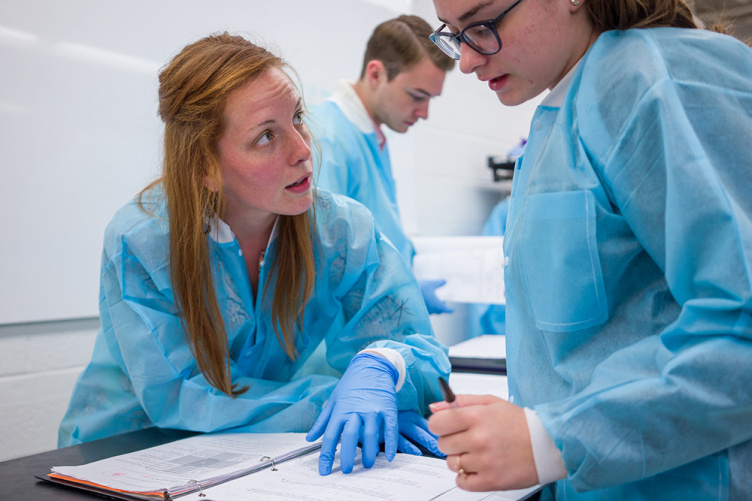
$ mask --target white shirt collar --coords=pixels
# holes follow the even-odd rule
[[[236,239],[235,235],[229,225],[220,218],[216,219],[218,223],[216,229],[214,226],[214,220],[213,218],[208,221],[210,225],[210,235],[217,243],[222,244],[230,243]],[[277,237],[278,229],[279,215],[275,219],[274,225],[266,248],[268,248],[272,241]]]
[[[335,92],[328,99],[337,104],[347,118],[358,127],[360,131],[366,134],[371,133],[376,133],[375,124],[366,109],[362,101],[356,92],[351,82],[346,80],[339,80]]]
[[[574,73],[577,67],[579,66],[581,59],[580,59],[541,102],[541,106],[556,108],[561,107],[566,92],[572,79]]]

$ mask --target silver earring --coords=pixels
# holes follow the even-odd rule
[[[580,0],[570,0],[571,5],[572,5],[576,7],[580,6]]]

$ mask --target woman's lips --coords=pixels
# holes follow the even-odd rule
[[[303,193],[310,189],[311,183],[311,174],[309,173],[298,181],[290,185],[289,185],[284,189],[291,191],[295,193]]]

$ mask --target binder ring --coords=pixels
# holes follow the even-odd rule
[[[206,497],[206,495],[207,494],[203,493],[202,486],[197,480],[189,480],[189,483],[195,483],[198,487],[199,491],[198,496],[201,497]]]
[[[270,461],[272,466],[271,471],[278,471],[278,470],[275,465],[274,461],[271,457],[267,456],[262,456],[260,460],[261,461],[267,460]]]

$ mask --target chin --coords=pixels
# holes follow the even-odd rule
[[[527,101],[529,99],[522,98],[519,96],[509,95],[507,94],[497,93],[497,97],[500,102],[504,105],[508,107],[512,107],[517,106]]]
[[[286,215],[295,216],[303,213],[310,209],[313,203],[313,195],[312,190],[309,190],[304,198],[290,205],[290,206],[286,212]]]
[[[405,133],[410,128],[406,124],[400,123],[398,126],[387,124],[388,127],[395,132],[400,133]]]

